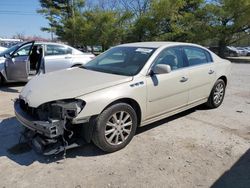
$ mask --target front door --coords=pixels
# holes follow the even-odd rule
[[[152,75],[147,77],[147,91],[148,95],[147,108],[147,117],[152,118],[165,113],[175,110],[184,106],[188,104],[189,77],[186,63],[183,59],[182,50],[180,47],[175,47],[171,48],[167,48],[161,52],[155,62],[154,66],[157,64],[166,64],[170,65],[172,72],[165,74]]]
[[[9,56],[11,57],[7,57],[5,63],[5,67],[7,78],[8,80],[19,81],[27,81],[29,74],[30,67],[29,62],[29,56],[34,43],[35,42],[27,42],[22,45]]]

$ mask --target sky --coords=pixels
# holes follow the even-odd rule
[[[48,26],[48,21],[41,15],[36,12],[36,10],[40,8],[39,0],[0,0],[0,38],[10,38],[18,33],[24,34],[26,36],[32,36],[34,35],[39,36],[45,38],[50,38],[50,34],[46,32],[41,31],[40,28]]]

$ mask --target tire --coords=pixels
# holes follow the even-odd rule
[[[119,103],[111,106],[104,110],[96,119],[95,123],[95,127],[92,140],[93,140],[94,144],[102,150],[106,152],[114,152],[119,150],[125,147],[132,139],[136,131],[137,125],[137,116],[135,110],[129,105],[125,103]]]
[[[208,107],[212,109],[215,108],[219,107],[222,103],[224,99],[226,87],[225,83],[222,79],[218,79],[215,83],[211,91],[210,95],[206,104]]]
[[[1,73],[0,74],[0,86],[4,85],[5,80]]]

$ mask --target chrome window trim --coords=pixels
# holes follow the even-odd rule
[[[184,56],[185,55],[183,51],[184,46],[185,47],[188,47],[195,48],[203,50],[208,53],[212,61],[201,64],[195,65],[191,65],[190,67],[189,62],[188,63],[187,61],[188,65],[189,66],[180,68],[173,70],[172,69],[170,73],[173,72],[185,69],[190,68],[201,66],[202,66],[214,63],[214,60],[211,53],[206,49],[200,47],[185,45],[175,45],[177,46],[173,46],[167,47],[163,49],[162,50],[156,57],[150,66],[147,72],[146,77],[149,76],[153,66],[155,63],[158,57],[160,56],[161,52],[169,48],[174,48],[179,47],[181,51],[182,55]],[[183,56],[183,59],[184,63],[186,61]]]
[[[214,62],[213,58],[211,54],[207,49],[195,46],[193,46],[183,45],[182,48],[192,48],[197,49],[204,51],[206,58],[208,62],[204,63],[201,64],[213,63]],[[209,55],[210,59],[207,59],[207,53]],[[184,49],[183,50],[184,56],[185,54]],[[193,65],[191,66],[195,66],[197,65]],[[211,60],[211,62],[208,61]]]

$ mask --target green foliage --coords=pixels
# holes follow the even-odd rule
[[[250,0],[214,0],[212,3],[208,4],[204,7],[204,12],[206,12],[209,22],[203,24],[208,28],[204,31],[207,37],[213,40],[217,41],[217,42],[221,49],[220,54],[223,56],[225,46],[229,45],[236,42],[240,39],[237,37],[240,33],[244,34],[249,33],[250,25]]]
[[[76,36],[70,31],[76,31],[77,29],[76,24],[80,15],[79,15],[81,10],[84,6],[84,0],[52,0],[54,1],[48,0],[40,0],[41,10],[40,8],[37,12],[44,15],[45,17],[49,22],[49,27],[46,27],[40,28],[44,31],[55,33],[61,40],[66,41],[73,45],[74,45],[76,40],[77,40]]]
[[[94,5],[90,6],[83,0],[40,0],[41,8],[38,12],[44,15],[49,22],[49,28],[41,28],[45,31],[54,33],[62,40],[74,45],[102,45],[104,49],[117,44],[127,42],[141,41],[164,40],[190,42],[205,44],[211,44],[220,45],[223,54],[223,48],[239,39],[243,36],[249,35],[250,25],[250,0],[212,0],[208,1],[202,0],[134,0],[130,1],[120,0],[105,1],[101,0],[96,0]]]

